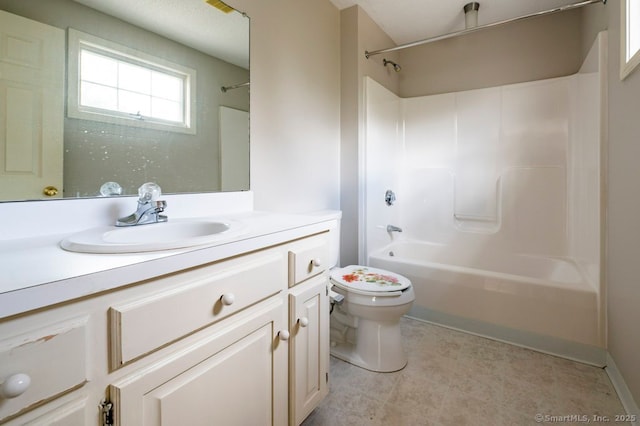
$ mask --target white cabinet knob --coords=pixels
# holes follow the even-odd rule
[[[318,267],[322,265],[321,259],[319,258],[314,258],[312,261],[312,265],[316,267]]]
[[[281,340],[285,341],[289,339],[290,335],[290,333],[286,330],[282,330],[278,333],[280,340]]]
[[[0,388],[0,396],[6,399],[16,398],[25,392],[29,387],[31,383],[31,379],[29,375],[23,373],[19,373],[11,376],[6,379],[2,384]]]
[[[235,295],[232,293],[225,293],[221,298],[221,300],[223,304],[228,306],[233,304],[235,301]]]
[[[298,322],[301,327],[307,327],[309,323],[309,322],[308,318],[304,317],[303,317],[299,319]]]

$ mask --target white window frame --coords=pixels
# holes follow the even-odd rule
[[[631,2],[640,2],[640,0],[621,0],[620,9],[621,7],[621,22],[620,29],[621,39],[620,62],[620,80],[624,80],[635,68],[640,62],[640,49],[636,50],[629,58],[630,51],[629,41],[630,33],[630,28],[634,27],[635,31],[640,31],[640,17],[636,16],[631,16],[628,12]]]
[[[67,113],[68,117],[133,127],[160,130],[190,134],[196,134],[196,70],[185,66],[174,63],[104,39],[69,28],[68,33],[68,92]],[[184,101],[184,123],[179,123],[148,117],[142,119],[138,116],[125,114],[111,113],[107,110],[84,107],[80,104],[80,53],[82,49],[87,49],[100,54],[135,64],[144,66],[174,75],[184,76],[185,80]]]

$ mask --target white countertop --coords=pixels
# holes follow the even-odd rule
[[[0,318],[6,317],[119,287],[128,284],[225,258],[260,248],[278,244],[308,235],[328,230],[335,225],[339,212],[329,212],[325,214],[283,214],[251,211],[210,217],[214,219],[241,221],[247,228],[245,233],[234,238],[218,241],[207,246],[133,254],[90,254],[65,251],[59,247],[59,242],[70,234],[68,233],[0,241]]]

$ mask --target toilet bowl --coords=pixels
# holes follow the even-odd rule
[[[333,291],[344,297],[343,301],[332,305],[330,324],[331,355],[365,369],[378,372],[389,372],[401,370],[407,363],[407,358],[402,346],[402,340],[399,324],[400,318],[408,312],[415,298],[412,284],[406,277],[387,271],[366,266],[353,265],[343,268],[331,269],[330,276]]]

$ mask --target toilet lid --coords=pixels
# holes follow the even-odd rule
[[[401,291],[411,286],[411,281],[405,277],[385,270],[369,267],[357,265],[351,265],[343,268],[338,268],[331,270],[330,275],[331,280],[336,284],[347,289],[353,289],[370,292],[384,292]]]

